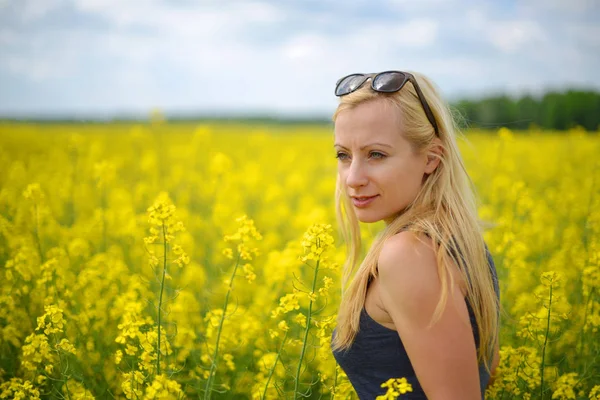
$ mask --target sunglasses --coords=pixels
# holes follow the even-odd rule
[[[358,89],[369,79],[371,79],[371,87],[373,91],[384,93],[392,93],[401,90],[406,83],[410,81],[415,89],[424,111],[436,134],[439,138],[439,132],[437,123],[433,114],[414,76],[410,73],[399,71],[383,71],[385,72],[367,74],[359,73],[350,74],[338,80],[336,84],[335,95],[339,97],[352,93]]]

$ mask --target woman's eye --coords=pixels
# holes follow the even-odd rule
[[[374,151],[370,153],[370,157],[373,158],[380,159],[385,157],[385,155],[384,154],[379,152]]]
[[[340,160],[345,160],[347,156],[347,154],[341,152],[337,152],[335,157]]]

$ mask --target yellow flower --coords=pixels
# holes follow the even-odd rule
[[[171,399],[175,400],[181,398],[183,394],[180,384],[175,381],[168,378],[162,374],[155,377],[151,384],[147,387],[145,395],[145,399]]]
[[[49,335],[55,333],[63,332],[64,328],[65,321],[63,317],[63,310],[59,308],[55,305],[49,305],[44,307],[45,311],[45,314],[37,319],[38,325],[36,330],[43,330],[46,335]]]
[[[397,399],[400,395],[405,394],[412,391],[412,385],[407,382],[406,378],[390,378],[385,382],[381,384],[381,388],[388,388],[387,392],[383,395],[376,396],[376,400],[392,400]]]
[[[306,321],[307,319],[305,315],[301,313],[298,313],[294,319],[294,321],[303,327],[306,328]]]
[[[600,400],[600,385],[595,385],[592,389],[589,394],[589,399],[592,400]]]
[[[549,287],[550,286],[555,286],[559,284],[562,280],[562,275],[559,273],[555,271],[550,271],[542,273],[541,278],[541,283],[545,286]]]
[[[0,399],[19,399],[40,400],[40,391],[34,387],[31,381],[13,377],[8,381],[0,383]]]
[[[278,323],[278,328],[283,331],[286,332],[289,330],[289,327],[286,321],[284,320],[283,320]]]
[[[295,293],[287,294],[280,298],[279,305],[272,313],[271,318],[275,318],[281,314],[287,313],[294,310],[298,310],[300,307],[298,297]]]
[[[39,183],[35,182],[37,183],[32,183],[27,186],[23,193],[23,197],[33,202],[38,203],[45,199],[45,195]]]
[[[233,235],[225,235],[224,241],[228,243],[237,243],[235,248],[241,259],[249,261],[260,254],[258,248],[250,246],[250,242],[262,240],[262,235],[257,230],[252,219],[250,219],[245,215],[242,216],[235,219],[238,224],[238,230]],[[227,258],[233,258],[232,250],[225,249],[223,252]]]
[[[64,339],[61,339],[60,343],[58,343],[57,348],[58,348],[66,352],[71,353],[75,355],[77,354],[75,347],[66,339],[62,338]]]
[[[181,231],[185,231],[185,228],[182,222],[176,219],[175,214],[176,208],[173,204],[167,192],[161,192],[157,197],[152,206],[147,208],[148,217],[148,221],[152,226],[149,228],[150,234],[145,240],[146,244],[155,243],[158,238],[162,236],[164,242],[169,243],[175,238],[174,234]]]
[[[225,257],[229,259],[233,259],[233,250],[230,248],[225,248],[222,253]]]
[[[120,364],[121,361],[123,357],[123,352],[121,350],[117,350],[115,354],[115,362],[117,365]]]
[[[235,369],[235,365],[233,362],[233,355],[227,353],[223,355],[223,359],[224,359],[229,370],[234,371]]]
[[[251,283],[256,279],[256,275],[254,272],[252,265],[248,263],[245,263],[242,268],[245,275],[245,277],[249,283]]]
[[[555,384],[555,387],[552,395],[552,399],[567,400],[574,400],[577,398],[574,390],[579,381],[577,373],[568,373],[559,377],[559,378]]]
[[[501,140],[507,141],[511,141],[514,140],[514,135],[511,130],[505,127],[501,127],[498,131],[498,136],[499,136]]]
[[[313,224],[304,234],[302,244],[304,251],[304,255],[300,257],[301,261],[313,260],[320,259],[323,253],[333,248],[334,240],[331,235],[332,227],[328,224]]]

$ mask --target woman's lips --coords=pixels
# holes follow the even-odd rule
[[[356,198],[358,197],[352,197],[352,201],[355,207],[361,208],[366,207],[375,200],[378,196],[379,195],[374,195],[376,196],[364,197]]]

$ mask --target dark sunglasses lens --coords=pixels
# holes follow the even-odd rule
[[[388,72],[376,76],[373,81],[373,86],[376,90],[386,92],[392,92],[400,90],[405,82],[407,76],[402,73],[398,72]]]
[[[349,93],[355,90],[363,84],[366,79],[364,75],[352,75],[345,78],[337,85],[335,94],[337,96],[341,96]]]

